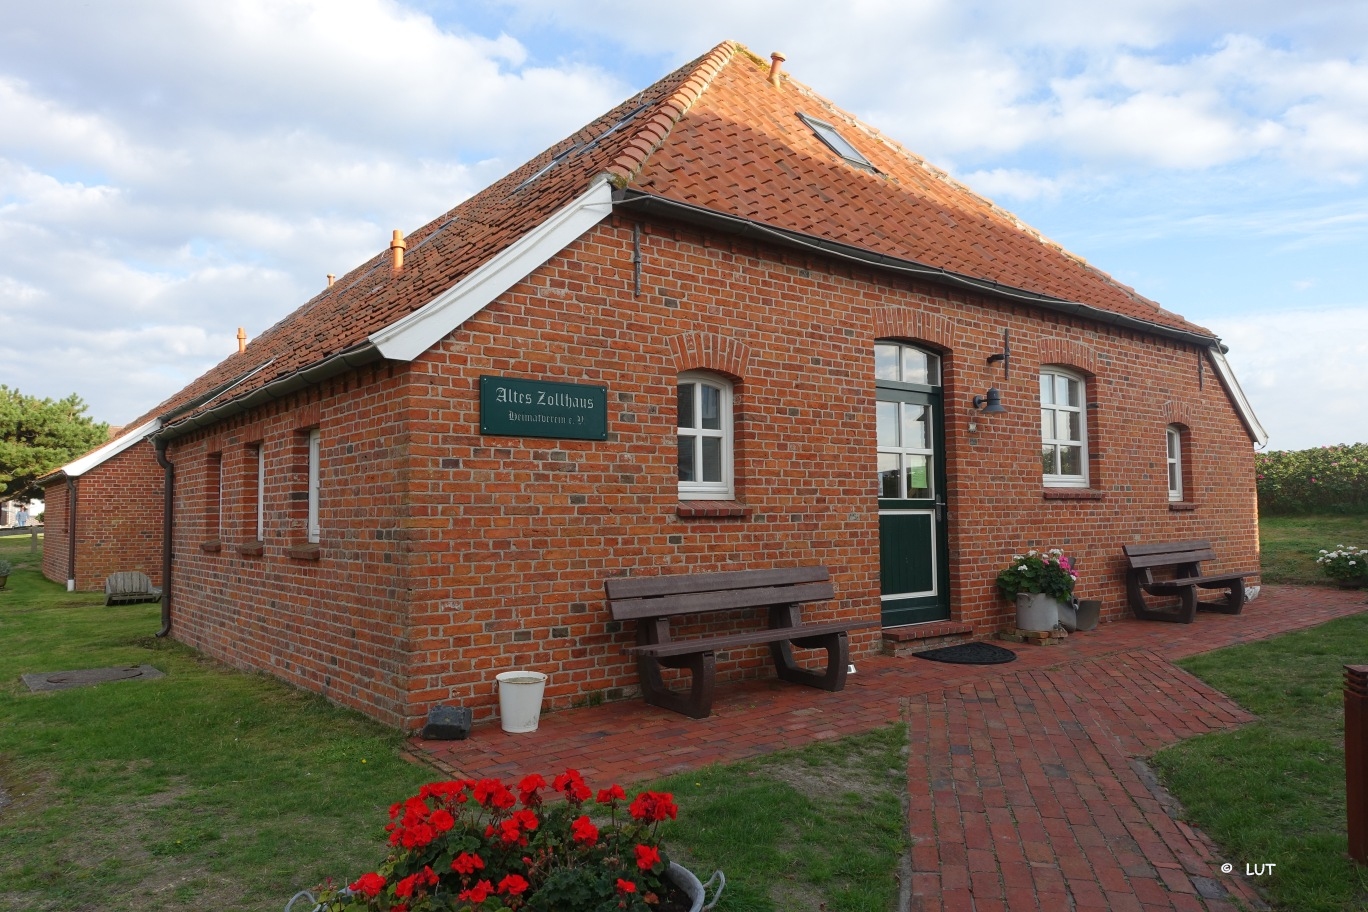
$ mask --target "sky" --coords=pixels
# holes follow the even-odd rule
[[[234,350],[238,325],[254,337],[317,293],[329,272],[340,275],[388,246],[391,230],[417,228],[671,70],[730,38],[763,55],[782,50],[788,72],[1121,281],[1217,334],[1275,450],[1368,441],[1368,414],[1357,391],[1368,344],[1368,3],[1203,0],[1044,0],[1034,3],[945,0],[629,3],[618,0],[510,0],[485,4],[381,0],[123,0],[119,3],[0,0],[0,383],[43,398],[80,394],[96,419],[120,425],[139,417]]]

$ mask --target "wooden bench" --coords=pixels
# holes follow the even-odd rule
[[[1130,606],[1138,619],[1192,623],[1199,608],[1239,615],[1245,602],[1245,578],[1253,573],[1233,573],[1214,575],[1202,575],[1200,561],[1217,559],[1208,539],[1173,543],[1128,545],[1123,548],[1128,561],[1127,588]],[[1162,608],[1149,605],[1145,599],[1146,593],[1155,596],[1176,596],[1179,600],[1178,606]],[[1224,590],[1225,594],[1220,600],[1199,601],[1199,590]],[[1156,579],[1153,571],[1172,569],[1172,578]]]
[[[105,582],[106,606],[117,604],[144,602],[160,599],[161,589],[154,588],[146,574],[139,571],[127,571],[112,573]]]
[[[623,649],[637,658],[643,696],[648,703],[700,719],[710,715],[714,686],[716,651],[768,643],[779,679],[839,692],[844,686],[849,656],[847,631],[880,625],[880,620],[802,623],[801,604],[832,599],[834,592],[827,567],[816,566],[785,569],[702,573],[650,577],[608,579],[605,586],[613,619],[637,621],[637,645]],[[683,616],[708,616],[749,608],[768,608],[768,628],[754,631],[674,640],[670,620]],[[826,649],[827,660],[825,672],[808,671],[796,665],[790,646]],[[688,693],[669,690],[663,683],[661,668],[686,668],[692,673]]]

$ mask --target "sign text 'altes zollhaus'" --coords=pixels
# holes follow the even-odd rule
[[[607,440],[607,387],[602,387],[491,376],[480,376],[480,422],[482,434],[598,440]]]

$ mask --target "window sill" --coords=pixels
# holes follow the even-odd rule
[[[301,543],[290,546],[287,550],[287,556],[294,559],[316,561],[320,559],[321,553],[321,546],[317,543]]]
[[[238,545],[236,551],[240,556],[255,557],[263,556],[264,550],[264,544],[260,541],[255,541]]]
[[[745,518],[751,514],[750,508],[736,501],[723,501],[694,500],[678,502],[677,515],[683,519],[718,518]]]
[[[1170,511],[1177,512],[1190,512],[1197,510],[1197,503],[1188,501],[1170,501],[1168,505]]]
[[[219,553],[222,549],[222,545],[221,540],[217,539],[202,542],[199,547],[202,552],[207,553]]]
[[[1106,491],[1087,488],[1043,488],[1043,499],[1048,500],[1075,501],[1100,501],[1106,499]]]

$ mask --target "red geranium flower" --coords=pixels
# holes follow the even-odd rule
[[[616,888],[618,892],[625,894],[636,892],[636,884],[631,881],[619,878],[616,882]]]
[[[589,817],[585,815],[578,818],[570,824],[572,835],[575,840],[592,846],[597,840],[599,833],[598,828],[591,822]]]
[[[660,863],[661,859],[657,847],[638,844],[635,848],[636,861],[637,865],[643,872],[651,870],[655,865]]]
[[[515,803],[515,797],[509,789],[496,779],[482,779],[475,783],[474,792],[475,799],[482,805],[487,807],[491,806],[501,809],[511,808]]]
[[[364,895],[369,898],[374,898],[386,887],[387,881],[377,873],[372,872],[363,875],[348,886],[350,890]]]
[[[626,796],[624,789],[619,784],[614,784],[610,788],[600,790],[597,795],[597,803],[606,804],[613,802],[615,800],[625,800]]]
[[[438,877],[430,867],[425,866],[422,870],[397,882],[395,887],[396,895],[402,898],[408,898],[414,895],[414,891],[426,886],[435,886],[438,882]]]
[[[483,869],[485,866],[483,860],[479,855],[465,852],[460,852],[453,860],[451,864],[451,869],[463,875],[469,875],[474,873],[478,869]]]
[[[450,812],[444,809],[440,809],[432,814],[429,820],[430,826],[439,833],[447,832],[453,828],[455,824],[455,818]]]
[[[568,799],[576,803],[582,802],[590,797],[592,793],[577,770],[567,769],[564,773],[556,777],[553,781],[553,787],[557,790],[563,792]]]
[[[523,778],[518,785],[520,802],[525,806],[533,806],[541,803],[540,797],[537,793],[538,789],[545,788],[547,784],[543,777],[539,774],[532,774]]]
[[[486,880],[481,880],[474,887],[461,891],[458,895],[458,899],[470,902],[477,905],[481,903],[490,895],[495,891],[490,881]]]
[[[530,885],[528,881],[522,877],[516,874],[511,874],[502,879],[498,886],[498,892],[510,895],[519,895],[526,891]]]
[[[666,818],[677,819],[678,808],[674,801],[671,793],[641,792],[629,807],[629,812],[634,819],[645,822],[658,822]]]

